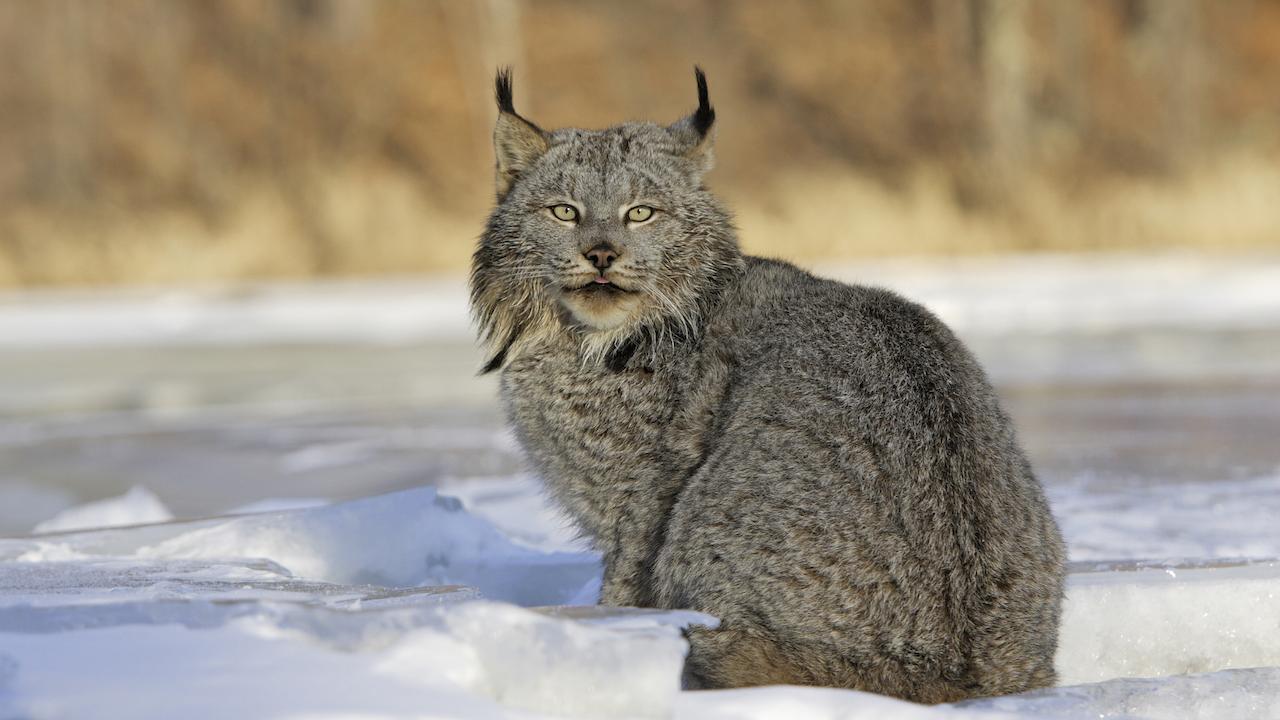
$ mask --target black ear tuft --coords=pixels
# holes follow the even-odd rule
[[[516,114],[513,103],[512,78],[510,66],[498,69],[495,79],[495,87],[497,104],[501,112],[512,114]]]
[[[705,74],[699,67],[695,66],[695,74],[698,92],[699,106],[692,119],[694,128],[701,136],[705,136],[715,121],[715,111],[709,102],[709,96]],[[509,96],[509,85],[508,87],[508,98]]]

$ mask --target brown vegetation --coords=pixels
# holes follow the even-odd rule
[[[550,0],[426,1],[286,0],[49,0],[0,3],[0,284],[160,282],[279,276],[423,272],[463,268],[491,195],[491,75],[497,64],[515,64],[517,105],[540,124],[601,126],[629,118],[675,119],[693,107],[692,63],[706,67],[719,114],[719,168],[711,179],[738,211],[748,248],[816,263],[865,254],[1174,247],[1280,250],[1280,0],[901,0],[687,3],[665,0],[595,3]]]

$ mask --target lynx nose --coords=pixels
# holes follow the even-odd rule
[[[584,255],[593,265],[598,270],[602,271],[610,267],[617,258],[617,254],[611,247],[606,244],[600,244],[584,253]]]

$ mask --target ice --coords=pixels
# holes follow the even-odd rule
[[[555,620],[508,607],[479,608],[473,603],[447,615],[448,628],[464,641],[484,669],[482,680],[471,687],[508,705],[578,716],[622,715],[662,717],[668,715],[680,684],[685,645],[675,632],[642,632],[630,634],[626,642],[616,642],[617,631],[607,627]],[[508,631],[505,635],[493,632],[496,626]]]
[[[58,513],[51,518],[36,525],[34,529],[35,533],[48,533],[164,522],[172,519],[173,515],[156,495],[144,487],[135,486],[122,496],[93,502],[69,508]]]
[[[63,633],[0,633],[0,647],[9,663],[9,689],[0,694],[0,716],[157,718],[300,717],[374,716],[476,718],[554,716],[601,717],[663,717],[669,714],[677,692],[684,645],[675,627],[655,622],[647,633],[630,632],[558,619],[508,605],[472,602],[420,611],[353,614],[314,610],[292,620],[287,613],[245,615],[198,630],[136,623]],[[68,678],[75,678],[75,692],[66,692]]]
[[[296,578],[270,561],[142,561],[124,558],[48,562],[21,562],[0,564],[0,629],[35,632],[116,624],[127,619],[178,622],[189,612],[200,623],[210,603],[221,611],[251,611],[255,602],[287,602],[301,605],[359,609],[428,605],[478,598],[478,591],[464,586],[427,586],[419,588],[394,588],[366,585],[343,585]]]
[[[1210,566],[1124,569],[1109,568],[1091,572],[1075,572],[1070,575],[1056,663],[1061,683],[1069,685],[1114,678],[1177,675],[1233,668],[1280,666],[1280,562],[1258,562]]]

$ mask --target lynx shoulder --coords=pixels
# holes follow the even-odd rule
[[[1040,487],[983,372],[961,343],[928,311],[886,291],[825,281],[784,263],[743,256],[730,217],[701,182],[711,165],[714,118],[703,73],[697,71],[698,109],[675,124],[629,123],[603,130],[544,130],[515,112],[509,73],[497,75],[497,202],[472,263],[472,305],[490,371],[500,372],[504,406],[529,461],[605,558],[604,604],[696,609],[720,617],[720,627],[692,629],[685,676],[691,688],[788,683],[855,688],[929,703],[1021,691],[1051,684],[1063,585],[1064,547]]]

